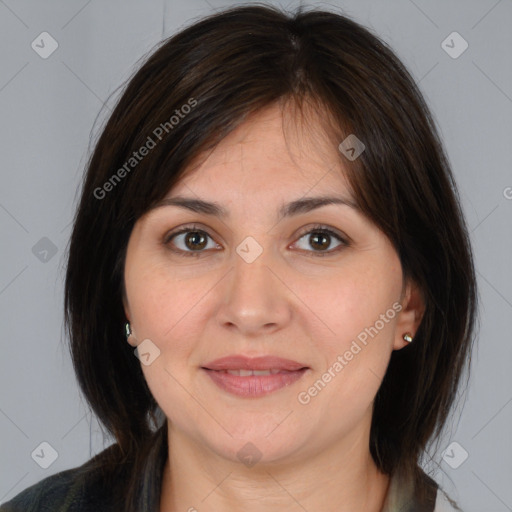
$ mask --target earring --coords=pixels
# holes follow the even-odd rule
[[[134,334],[130,324],[128,321],[125,325],[125,331],[126,339],[129,344],[133,346],[137,343],[137,341]],[[131,336],[131,341],[130,339]]]
[[[412,336],[409,332],[403,334],[403,339],[409,343],[411,343],[413,340]]]

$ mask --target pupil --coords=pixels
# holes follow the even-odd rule
[[[319,233],[321,234],[312,235],[313,241],[312,246],[314,246],[318,248],[326,248],[329,246],[328,235],[323,234]],[[323,243],[324,244],[318,242],[319,239],[321,239]]]
[[[198,232],[190,232],[188,236],[186,238],[187,246],[192,249],[201,249],[205,246],[205,242],[206,238],[201,234]],[[191,242],[190,246],[189,242]],[[202,245],[197,245],[200,244]]]

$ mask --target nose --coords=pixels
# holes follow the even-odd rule
[[[221,305],[218,310],[218,319],[222,327],[230,329],[246,337],[266,335],[283,328],[290,322],[292,315],[292,293],[280,277],[274,260],[264,251],[257,259],[249,263],[234,252],[234,266],[224,280]]]

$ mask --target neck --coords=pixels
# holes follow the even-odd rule
[[[169,422],[168,437],[169,455],[164,469],[160,508],[161,512],[193,511],[210,512],[229,512],[243,510],[247,512],[275,512],[285,510],[335,510],[339,512],[352,512],[359,509],[368,512],[381,512],[389,486],[389,478],[378,470],[368,450],[368,443],[358,442],[354,444],[354,439],[345,439],[336,446],[330,445],[324,450],[292,462],[259,462],[251,467],[227,459],[200,446],[182,432],[172,429]]]

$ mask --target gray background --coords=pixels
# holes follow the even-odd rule
[[[78,185],[88,153],[89,136],[96,131],[117,97],[114,91],[133,72],[135,62],[158,41],[188,23],[219,8],[242,3],[219,0],[81,1],[0,1],[0,135],[2,155],[0,201],[1,258],[0,279],[1,364],[0,369],[0,502],[5,502],[30,485],[54,473],[80,465],[113,441],[104,437],[78,392],[62,329],[64,260]],[[460,418],[455,417],[437,454],[436,478],[467,512],[512,512],[512,383],[511,361],[512,275],[509,270],[512,247],[512,152],[511,148],[512,120],[512,0],[446,1],[407,0],[381,1],[340,0],[334,3],[314,2],[306,4],[326,8],[337,6],[389,42],[420,84],[441,131],[458,183],[474,246],[481,301],[481,323],[479,339],[474,356],[472,380]],[[50,58],[42,59],[30,45],[45,30],[60,44]],[[440,44],[455,30],[470,44],[458,58],[451,58]],[[59,455],[47,469],[42,469],[31,455],[45,440]],[[441,452],[455,440],[470,456],[457,468],[450,467],[461,461],[463,453],[457,446],[444,461]],[[96,119],[109,94],[113,93],[102,114]],[[273,2],[293,8],[299,2]]]

